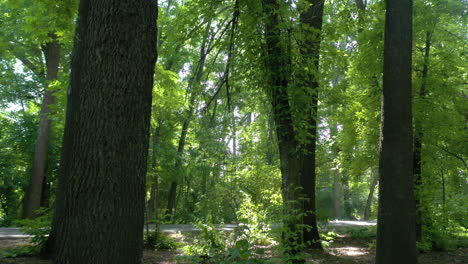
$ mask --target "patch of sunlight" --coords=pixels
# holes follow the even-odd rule
[[[363,248],[357,247],[342,247],[338,248],[335,248],[334,251],[340,255],[347,256],[360,256],[368,254],[367,250]]]

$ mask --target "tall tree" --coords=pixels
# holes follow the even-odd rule
[[[71,69],[71,76],[60,174],[55,212],[51,233],[46,248],[47,252],[52,253],[56,263],[141,263],[143,228],[145,205],[145,176],[147,168],[148,145],[154,68],[157,56],[156,50],[157,28],[157,1],[134,0],[82,0],[80,4]]]
[[[413,174],[415,186],[416,193],[419,187],[420,189],[422,185],[422,158],[423,146],[424,132],[422,129],[421,118],[417,115],[414,120],[415,121],[414,130],[414,137],[413,170]],[[424,57],[422,73],[421,80],[421,84],[418,97],[419,100],[424,100],[427,95],[427,83],[429,68],[429,64],[431,45],[432,31],[427,31],[426,36],[424,52]],[[422,238],[422,223],[421,204],[421,200],[418,195],[415,196],[416,214],[416,238],[419,243]]]
[[[300,71],[299,81],[306,99],[303,110],[306,114],[305,120],[306,124],[306,138],[302,143],[300,184],[303,194],[304,201],[303,210],[305,213],[303,223],[308,226],[303,229],[303,238],[305,242],[310,243],[312,248],[322,248],[317,226],[315,197],[316,179],[316,140],[318,120],[318,95],[319,91],[318,74],[320,51],[321,32],[323,19],[324,0],[306,0],[302,3],[307,6],[304,11],[300,13],[301,31],[302,37],[299,45],[300,53],[304,70]]]
[[[167,210],[167,220],[175,221],[174,215],[177,201],[177,189],[182,170],[182,158],[186,142],[188,130],[196,107],[196,98],[200,92],[200,85],[204,71],[206,59],[211,49],[210,45],[213,41],[214,35],[210,37],[211,25],[211,17],[208,21],[200,50],[200,54],[198,63],[194,69],[193,77],[192,78],[187,89],[187,94],[190,94],[189,106],[185,114],[185,118],[183,122],[177,150],[178,157],[176,159],[174,168],[176,177],[171,183],[169,192]]]
[[[413,155],[412,100],[411,72],[412,66],[412,1],[400,0],[386,0],[386,19],[385,24],[382,115],[380,161],[379,167],[380,173],[378,222],[377,239],[377,250],[376,263],[381,264],[393,263],[412,264],[417,263],[417,259],[415,235],[415,208],[413,192]]]
[[[35,211],[39,209],[41,205],[43,190],[45,179],[46,168],[50,129],[51,129],[50,106],[55,102],[54,91],[47,89],[49,83],[57,79],[58,74],[61,48],[56,35],[53,33],[50,34],[51,40],[44,45],[43,45],[42,49],[46,63],[46,79],[47,81],[40,113],[40,119],[37,137],[31,176],[30,181],[25,197],[23,207],[23,218],[33,218],[36,216]]]
[[[266,58],[265,62],[268,74],[268,90],[270,94],[273,113],[273,117],[275,125],[280,157],[280,166],[282,177],[282,187],[285,219],[284,224],[287,229],[283,236],[287,256],[288,255],[296,255],[298,249],[294,245],[302,242],[302,220],[297,216],[302,216],[303,209],[300,203],[300,180],[301,163],[298,158],[300,153],[297,147],[299,146],[294,129],[292,113],[289,103],[288,89],[291,76],[291,65],[290,40],[281,28],[281,22],[278,10],[281,8],[279,1],[275,0],[262,0],[263,11],[266,16],[265,22]]]

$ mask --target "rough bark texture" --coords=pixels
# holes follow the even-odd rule
[[[416,216],[416,240],[421,242],[422,236],[422,222],[421,205],[421,201],[417,192],[420,188],[422,184],[422,155],[423,145],[422,145],[424,134],[422,128],[422,121],[420,117],[415,119],[414,136],[413,173],[416,195],[415,194]],[[427,82],[429,66],[429,61],[431,45],[432,32],[428,31],[426,34],[424,61],[420,91],[419,92],[419,100],[425,100],[427,93]]]
[[[379,201],[376,264],[417,264],[417,258],[415,238],[415,208],[413,190],[413,136],[411,99],[412,95],[411,79],[412,49],[412,1],[402,0],[386,0],[386,9],[383,84],[382,111],[381,144],[379,170],[380,174],[379,189]]]
[[[146,175],[154,67],[156,61],[157,17],[157,1],[135,0],[81,0],[71,67],[71,86],[68,92],[68,101],[62,158],[55,212],[51,233],[46,249],[53,254],[55,263],[65,264],[98,263],[118,264],[141,263],[143,230],[145,203],[145,179]]]
[[[49,118],[50,110],[49,106],[54,103],[54,92],[47,89],[48,83],[57,79],[60,57],[60,45],[55,34],[49,34],[52,40],[44,45],[42,49],[46,62],[46,80],[47,82],[40,113],[40,121],[37,136],[31,176],[29,186],[28,186],[23,205],[23,218],[33,218],[36,216],[35,211],[39,209],[41,205],[47,162],[47,156],[51,123],[51,119]]]
[[[309,5],[305,11],[301,12],[300,19],[302,27],[300,46],[299,47],[305,66],[310,70],[302,71],[304,76],[300,76],[304,92],[308,99],[304,105],[307,116],[306,121],[308,124],[306,142],[301,142],[302,146],[301,161],[300,185],[302,189],[304,200],[304,212],[306,213],[303,220],[303,224],[310,226],[303,229],[303,238],[305,242],[310,243],[311,247],[320,249],[322,248],[317,226],[315,197],[316,179],[316,142],[318,111],[318,92],[319,88],[318,79],[319,58],[320,52],[321,31],[322,27],[324,2],[323,0],[305,0]]]

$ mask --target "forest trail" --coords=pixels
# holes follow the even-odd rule
[[[346,228],[375,226],[377,221],[358,221],[338,220],[328,221],[328,226],[333,227],[342,227]],[[19,239],[28,238],[32,236],[20,231],[20,228],[16,227],[2,227],[0,230],[0,239]],[[198,230],[192,225],[190,224],[164,224],[160,226],[160,230],[165,233],[193,232]],[[219,224],[215,225],[219,230],[228,231],[232,231],[239,225],[235,224]],[[149,229],[152,230],[154,229],[154,225],[148,225]]]

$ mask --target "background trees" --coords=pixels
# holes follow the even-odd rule
[[[304,63],[303,31],[318,35],[318,31],[302,25],[300,16],[309,8],[319,8],[308,1],[239,1],[160,0],[158,41],[159,55],[154,83],[146,192],[147,222],[162,222],[189,223],[199,221],[227,222],[252,221],[251,212],[268,223],[276,223],[284,219],[280,152],[278,127],[271,102],[271,78],[280,78],[288,82],[287,97],[279,97],[289,109],[293,121],[292,132],[298,139],[284,138],[298,145],[313,134],[309,121],[316,122],[316,215],[319,221],[337,218],[358,219],[377,217],[380,109],[383,67],[385,6],[381,1],[355,1],[329,0],[323,6],[323,24],[320,34],[320,66],[318,70]],[[412,55],[414,134],[420,136],[420,155],[421,177],[415,189],[421,215],[421,247],[447,249],[457,244],[453,235],[466,226],[466,210],[461,210],[466,202],[466,110],[465,74],[465,7],[460,0],[431,0],[414,2],[414,33]],[[50,41],[49,33],[56,32],[62,49],[57,81],[47,84],[54,89],[56,98],[49,115],[52,121],[49,144],[46,182],[50,183],[52,205],[56,200],[57,177],[66,98],[66,91],[76,6],[75,1],[60,1],[58,6],[65,9],[56,16],[53,2],[43,1],[34,8],[25,1],[19,6],[12,1],[2,0],[0,5],[2,30],[0,34],[0,146],[0,218],[3,225],[9,225],[20,217],[24,198],[30,179],[41,105],[46,82],[33,69],[45,69],[45,60],[40,47]],[[281,47],[267,46],[266,11],[263,4],[276,3],[281,7],[270,14],[279,17],[271,29],[280,32]],[[319,90],[316,119],[304,114],[304,109],[313,109],[315,102],[305,95],[300,80],[314,74]],[[283,60],[284,69],[272,75],[266,59]],[[280,48],[285,57],[268,57],[268,48]],[[182,137],[185,145],[179,148]],[[31,10],[19,7],[31,6]]]

